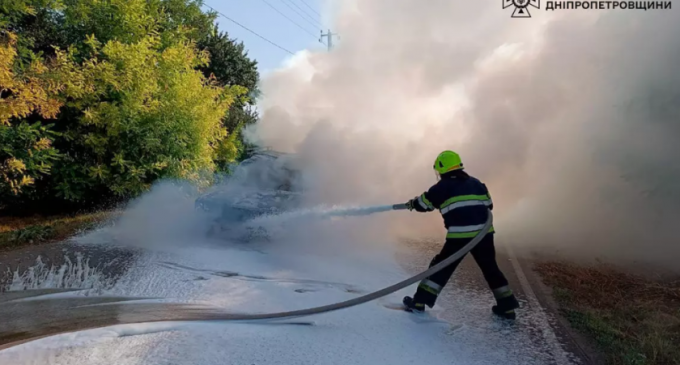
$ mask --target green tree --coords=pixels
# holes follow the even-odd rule
[[[63,17],[61,12],[63,5],[60,0],[5,0],[0,7],[0,28],[19,36],[16,45],[18,56],[16,67],[25,67],[37,57],[46,56],[55,56],[54,46],[64,49],[68,46],[61,24]]]
[[[67,154],[67,161],[78,161],[77,164],[67,163],[59,167],[56,178],[58,195],[71,200],[89,198],[88,193],[101,192],[104,187],[119,197],[130,197],[144,191],[155,179],[169,177],[189,179],[201,184],[208,184],[210,175],[215,168],[216,147],[228,136],[220,121],[234,100],[240,97],[244,89],[237,87],[219,87],[205,78],[197,67],[208,62],[207,53],[197,51],[193,43],[179,43],[161,50],[161,39],[156,36],[151,36],[131,45],[111,40],[98,52],[104,60],[97,65],[103,89],[112,91],[101,98],[90,100],[78,106],[84,110],[77,123],[71,123],[64,133],[70,145]]]
[[[215,21],[218,15],[214,12],[203,12],[201,8],[203,1],[195,0],[148,0],[153,4],[153,8],[156,13],[159,20],[158,24],[162,37],[162,44],[170,44],[178,40],[189,40],[200,41],[206,39],[217,32]]]
[[[68,41],[73,44],[82,44],[88,36],[93,36],[103,43],[114,40],[124,43],[134,43],[140,41],[157,28],[158,19],[154,18],[147,0],[63,0],[65,6],[63,10],[64,18],[64,26],[69,37]]]
[[[15,205],[33,202],[40,206],[62,206],[64,202],[94,203],[111,198],[122,199],[136,195],[148,188],[154,180],[167,177],[188,179],[202,185],[210,183],[213,172],[238,158],[243,149],[239,133],[242,126],[254,122],[257,118],[248,96],[257,90],[258,77],[256,63],[248,58],[243,46],[216,31],[215,14],[201,11],[201,1],[185,0],[8,0],[0,5],[0,110],[0,199]]]
[[[86,91],[86,85],[72,82],[82,79],[82,75],[69,60],[64,52],[56,51],[57,56],[49,66],[36,57],[27,67],[13,67],[18,53],[16,48],[17,38],[13,33],[5,32],[0,36],[0,198],[7,199],[10,194],[16,196],[25,189],[33,187],[35,181],[43,178],[50,173],[53,162],[57,160],[59,154],[52,146],[52,142],[58,134],[53,132],[50,125],[43,125],[38,121],[29,123],[30,119],[50,119],[55,117],[64,103],[65,98],[77,97]]]
[[[212,12],[206,13],[201,10],[202,1],[191,0],[63,0],[65,5],[63,13],[64,22],[68,35],[70,43],[84,42],[87,36],[93,36],[103,43],[114,40],[127,44],[137,42],[154,32],[159,35],[163,46],[168,46],[176,42],[192,40],[196,41],[204,39],[215,32],[216,28],[215,24],[216,14]]]
[[[210,54],[210,62],[201,68],[206,76],[214,75],[215,79],[222,85],[237,85],[245,87],[251,92],[257,92],[257,88],[259,80],[259,75],[257,67],[257,61],[250,59],[243,43],[229,38],[227,33],[220,33],[216,34],[210,34],[199,42],[199,48],[204,49]]]
[[[242,158],[247,145],[240,137],[240,132],[243,127],[254,123],[260,118],[252,105],[255,98],[259,93],[258,85],[259,81],[259,74],[256,61],[249,58],[243,43],[229,38],[228,33],[217,33],[210,35],[199,43],[199,47],[209,52],[211,61],[200,69],[206,76],[215,78],[220,85],[238,85],[244,87],[248,90],[248,97],[238,99],[230,108],[228,113],[223,120],[223,125],[232,136],[239,136],[231,138],[234,147],[229,149],[231,153],[227,155],[237,159]],[[221,160],[219,164],[220,170],[224,170],[231,161]]]

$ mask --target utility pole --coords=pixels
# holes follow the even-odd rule
[[[325,35],[322,30],[321,32],[320,30],[321,34],[319,41],[323,43],[323,38],[327,36],[328,40],[327,46],[329,51],[332,49],[333,45],[333,36],[338,36],[338,34],[336,33],[332,33],[330,29],[329,29]]]

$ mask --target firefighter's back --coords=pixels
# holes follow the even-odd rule
[[[444,219],[444,223],[448,231],[447,238],[469,238],[465,232],[472,231],[479,231],[486,221],[488,215],[487,210],[491,208],[492,204],[487,187],[478,179],[466,174],[461,174],[456,176],[444,177],[432,189],[433,201],[436,201],[442,215]]]

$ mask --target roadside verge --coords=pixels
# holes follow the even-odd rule
[[[546,299],[552,297],[559,313],[580,336],[587,339],[600,354],[597,362],[615,365],[657,365],[680,364],[680,283],[680,279],[646,277],[625,273],[611,266],[600,264],[593,266],[583,266],[567,262],[548,261],[535,263],[534,268],[543,281],[549,288],[550,294]]]

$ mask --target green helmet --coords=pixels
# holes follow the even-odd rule
[[[444,151],[438,155],[434,163],[434,170],[440,175],[444,174],[451,171],[457,170],[461,170],[464,168],[460,156],[455,152],[448,150]]]

